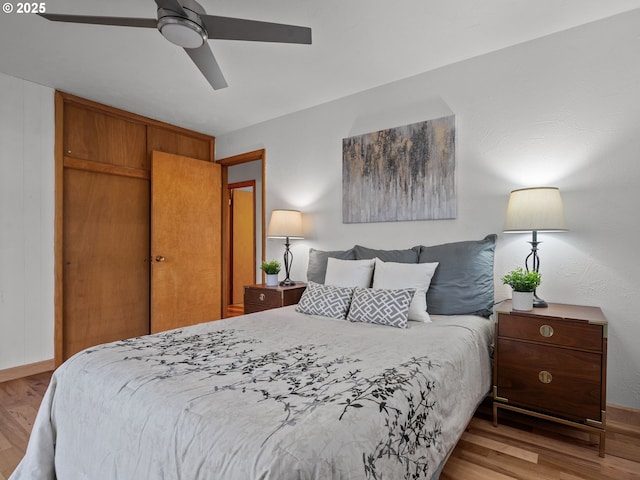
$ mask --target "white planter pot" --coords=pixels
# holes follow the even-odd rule
[[[278,281],[278,274],[266,274],[266,285],[269,286],[278,286],[279,282]]]
[[[524,311],[529,311],[533,310],[533,292],[524,292],[512,291],[512,306],[513,310]]]

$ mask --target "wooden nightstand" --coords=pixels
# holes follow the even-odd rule
[[[244,287],[244,313],[252,313],[261,311],[290,305],[297,304],[306,288],[306,283],[297,283],[292,286],[285,286],[269,287],[264,284],[257,284]]]
[[[511,301],[506,301],[499,305],[496,310],[493,404],[493,422],[496,427],[498,408],[510,410],[576,427],[600,435],[599,456],[605,457],[606,406],[607,322],[600,308],[561,304],[549,304],[548,308],[538,308],[525,312],[512,310]]]

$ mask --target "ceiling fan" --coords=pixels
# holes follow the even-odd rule
[[[208,39],[240,40],[249,41],[307,44],[311,44],[311,28],[305,27],[209,15],[202,6],[194,0],[154,0],[157,5],[157,19],[89,16],[44,13],[38,14],[51,21],[150,28],[157,28],[166,39],[184,49],[214,89],[220,89],[228,86],[220,68],[207,42]]]

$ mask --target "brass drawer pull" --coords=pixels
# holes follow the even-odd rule
[[[554,329],[549,325],[542,325],[539,330],[542,336],[547,338],[552,337],[554,333]]]
[[[539,381],[545,384],[548,384],[552,382],[552,378],[553,378],[551,373],[543,370],[544,371],[540,371],[538,375]]]
[[[265,299],[265,295],[264,293],[260,293],[259,295],[259,299],[260,301],[264,301]]]

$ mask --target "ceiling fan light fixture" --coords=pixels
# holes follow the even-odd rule
[[[202,27],[188,19],[176,17],[163,17],[158,20],[158,29],[163,36],[172,43],[184,48],[200,48],[207,40],[207,33]]]
[[[154,0],[157,7],[157,20],[153,18],[113,17],[40,13],[38,15],[50,21],[157,29],[167,40],[183,49],[215,90],[228,87],[225,78],[208,44],[210,30],[212,40],[233,40],[286,43],[311,44],[311,29],[307,27],[227,17],[208,15],[203,7],[195,0]]]

